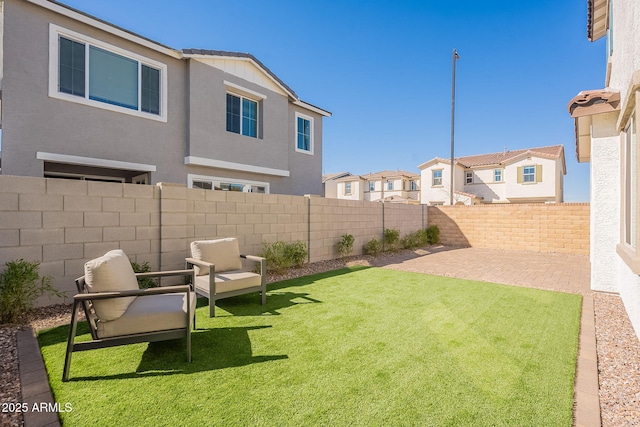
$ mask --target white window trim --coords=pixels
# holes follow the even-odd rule
[[[351,182],[347,183],[344,183],[344,195],[347,196],[351,196],[352,194],[352,188],[353,186]],[[349,190],[346,189],[349,188]]]
[[[255,91],[248,89],[244,87],[231,82],[225,80],[223,83],[227,88],[227,92],[237,96],[243,96],[256,102],[258,102],[261,100],[267,99],[267,96]]]
[[[522,183],[525,184],[533,184],[537,183],[536,176],[536,165],[524,165],[522,171]],[[530,175],[532,174],[527,174],[524,170],[528,168],[533,168],[533,181],[527,181],[525,180],[525,176]]]
[[[161,63],[82,34],[50,23],[49,28],[49,84],[48,93],[49,97],[76,103],[156,121],[167,122],[167,98],[168,89],[166,64]],[[59,36],[86,44],[92,45],[136,61],[140,64],[147,65],[160,70],[161,85],[160,90],[160,114],[158,115],[89,99],[87,89],[84,98],[77,96],[59,92],[58,88],[59,74]],[[88,66],[84,72],[89,73]],[[139,76],[138,85],[142,82]],[[85,82],[88,86],[88,78]],[[140,97],[140,88],[138,91]],[[89,60],[88,56],[85,60]]]
[[[285,177],[290,177],[290,171],[286,170],[265,167],[224,161],[220,160],[204,158],[195,156],[186,156],[184,161],[185,165],[193,165],[232,170],[246,172],[270,175]]]
[[[260,119],[260,115],[261,99],[257,99],[251,96],[247,96],[246,94],[234,91],[235,90],[227,90],[227,94],[240,98],[240,132],[238,133],[231,131],[227,130],[227,132],[238,135],[250,138],[257,139],[261,139],[261,135],[260,128],[261,124]],[[242,132],[243,119],[242,112],[242,102],[243,98],[256,103],[256,136],[244,135]],[[225,98],[225,114],[229,114],[226,108],[226,96]],[[225,130],[226,128],[226,115],[225,117]],[[253,93],[257,95],[262,96],[255,92]],[[241,86],[233,85],[239,88]]]
[[[473,171],[466,171],[465,174],[465,185],[468,184],[473,184],[474,182],[474,175]],[[470,178],[470,182],[469,180]]]
[[[36,159],[39,160],[75,165],[88,166],[103,168],[114,169],[127,170],[145,172],[156,172],[156,165],[129,162],[87,157],[44,152],[36,152]]]
[[[430,172],[432,172],[432,187],[442,187],[443,185],[443,169],[434,169]],[[435,181],[436,177],[435,176],[435,172],[440,172],[440,178],[439,176],[440,182],[440,184],[436,184]]]
[[[295,122],[294,143],[295,151],[301,153],[309,155],[314,155],[314,121],[313,117],[309,116],[296,112],[295,115]],[[310,121],[310,150],[305,150],[299,149],[297,144],[298,128],[298,117]]]
[[[248,180],[239,179],[223,177],[219,177],[203,175],[191,174],[187,174],[187,184],[188,188],[193,188],[193,181],[208,181],[212,183],[219,182],[228,182],[246,185],[265,186],[265,194],[270,194],[270,185],[268,182],[264,182]],[[215,188],[215,184],[211,186]]]
[[[497,168],[493,170],[493,181],[497,183],[505,182],[504,181],[504,169],[498,168]],[[500,171],[500,181],[496,180],[496,171]]]

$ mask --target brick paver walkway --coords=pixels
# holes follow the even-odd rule
[[[549,254],[476,248],[461,248],[439,247],[426,250],[418,250],[413,253],[405,253],[379,260],[375,266],[450,277],[582,294],[583,300],[579,346],[574,394],[574,427],[601,427],[595,332],[593,297],[590,287],[590,262],[588,256],[564,254]]]

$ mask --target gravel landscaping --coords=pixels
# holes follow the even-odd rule
[[[640,426],[640,344],[627,315],[620,297],[612,294],[594,293],[595,316],[602,425],[606,427],[615,426]],[[0,357],[3,367],[0,371],[0,403],[21,403],[21,398],[16,343],[17,331],[31,328],[39,330],[70,323],[70,305],[55,305],[38,309],[26,318],[18,325],[0,325]],[[283,275],[270,275],[269,282],[277,281],[331,270],[350,265],[382,265],[385,261],[384,255],[374,260],[370,257],[352,257],[341,260],[334,260],[308,264],[303,268],[291,270]],[[23,426],[22,414],[13,412],[0,412],[0,426]]]

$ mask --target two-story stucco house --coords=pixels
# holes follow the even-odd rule
[[[529,203],[552,202],[559,203],[563,201],[563,178],[566,173],[566,168],[563,145],[533,148],[454,158],[453,189],[453,204],[506,203]],[[450,204],[451,180],[451,163],[449,159],[435,158],[418,166],[421,171],[421,200],[423,204],[439,205]]]
[[[587,38],[592,42],[606,36],[606,64],[603,60],[604,88],[581,92],[569,102],[568,110],[575,123],[577,159],[581,162],[590,162],[591,204],[591,287],[595,290],[619,293],[636,332],[640,337],[640,235],[638,228],[640,221],[639,197],[640,179],[638,168],[640,153],[637,136],[640,116],[640,2],[633,0],[588,0]]]
[[[3,0],[0,19],[2,43],[1,79],[2,174],[143,183],[173,182],[195,187],[235,191],[295,194],[320,194],[322,190],[322,120],[331,113],[301,100],[293,90],[251,54],[197,49],[174,49],[52,0]]]
[[[335,198],[349,200],[372,201],[381,201],[394,203],[415,204],[419,203],[420,191],[420,175],[406,171],[386,171],[371,173],[364,175],[351,175],[342,177],[336,180],[337,185]]]

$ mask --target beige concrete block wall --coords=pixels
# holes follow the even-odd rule
[[[74,279],[83,274],[83,266],[86,261],[113,249],[122,248],[132,260],[140,263],[148,261],[152,268],[158,268],[160,259],[157,248],[159,240],[159,193],[157,187],[123,184],[26,177],[0,176],[0,268],[4,268],[6,262],[21,258],[30,261],[40,261],[40,274],[53,276],[55,288],[73,295],[75,291]],[[44,297],[39,300],[40,304],[49,304],[63,301]]]
[[[514,204],[492,205],[450,206],[428,206],[428,225],[437,225],[440,230],[441,244],[453,246],[467,246],[487,248],[557,253],[589,254],[590,228],[590,205],[586,203],[568,203],[564,204]]]

